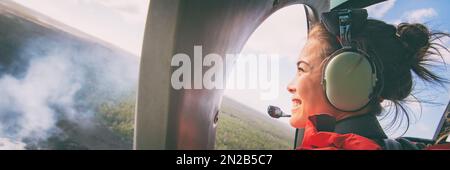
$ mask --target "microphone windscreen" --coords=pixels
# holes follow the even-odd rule
[[[273,106],[270,105],[268,108],[268,112],[269,116],[273,117],[274,118],[278,118],[282,117],[283,113],[281,109],[279,107]]]

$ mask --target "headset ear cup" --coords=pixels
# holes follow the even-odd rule
[[[356,111],[361,109],[367,105],[371,101],[371,97],[373,94],[376,81],[375,71],[373,67],[373,64],[366,55],[357,51],[346,50],[342,49],[334,53],[324,66],[323,75],[323,85],[328,102],[337,109],[343,111]]]

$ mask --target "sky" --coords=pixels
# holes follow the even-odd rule
[[[122,48],[134,54],[139,57],[141,52],[146,18],[149,0],[38,0],[14,0],[14,1],[91,35],[97,37]],[[287,113],[290,109],[290,95],[286,90],[287,83],[294,77],[296,69],[295,61],[306,39],[307,32],[305,15],[302,7],[298,5],[284,8],[270,16],[255,32],[250,38],[241,53],[277,53],[280,57],[279,92],[279,97],[272,100],[260,100],[260,95],[263,91],[262,89],[252,90],[226,90],[225,95],[237,100],[263,113],[269,104],[279,106]],[[403,22],[416,22],[425,23],[433,29],[444,31],[450,31],[450,23],[446,17],[450,16],[450,11],[446,8],[450,7],[450,1],[446,0],[391,0],[369,7],[369,17],[382,20],[392,24],[397,24]],[[448,90],[434,90],[438,87],[417,84],[416,89],[422,89],[422,96],[435,96],[434,101],[442,103],[442,106],[435,106],[423,105],[421,117],[417,112],[418,118],[416,123],[411,125],[410,129],[405,136],[411,136],[427,138],[432,138],[438,122],[450,97]],[[450,70],[437,70],[449,79]],[[445,53],[447,63],[450,63],[450,55]],[[418,111],[416,103],[410,106]],[[444,44],[449,45],[450,41],[445,39]],[[393,137],[400,133],[392,133]],[[287,123],[287,119],[282,120],[282,122]],[[445,89],[450,89],[447,85]]]
[[[149,0],[12,0],[27,7],[35,10],[65,24],[80,30],[86,33],[106,41],[128,51],[137,56],[140,56],[141,51],[147,12],[148,8]]]

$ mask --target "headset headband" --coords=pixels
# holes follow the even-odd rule
[[[344,9],[340,10],[337,10],[326,12],[321,15],[321,21],[329,32],[335,36],[338,37],[342,47],[351,47],[352,45],[351,41],[351,37],[356,35],[364,26],[367,20],[368,14],[366,9]]]

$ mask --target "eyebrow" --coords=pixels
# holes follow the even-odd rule
[[[296,65],[297,65],[298,68],[299,66],[299,65],[303,63],[304,64],[311,68],[312,66],[308,63],[306,61],[300,60],[302,61],[298,61]]]

